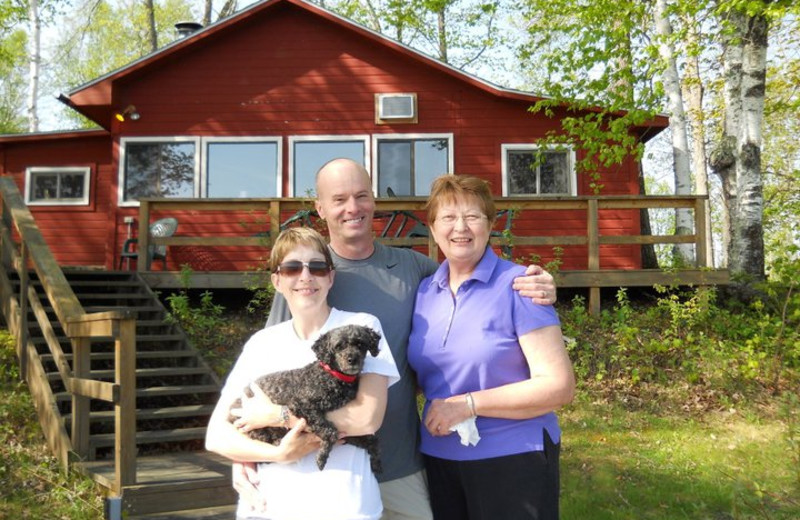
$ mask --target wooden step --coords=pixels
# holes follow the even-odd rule
[[[169,419],[173,418],[190,417],[199,417],[210,416],[215,406],[214,404],[200,404],[196,405],[189,405],[159,408],[149,409],[136,409],[136,416],[137,420]],[[103,411],[91,411],[89,419],[91,423],[97,423],[110,422],[115,419],[115,412],[111,410]],[[66,425],[71,421],[71,412],[63,415]]]
[[[138,457],[136,478],[137,484],[125,487],[122,491],[123,511],[126,518],[134,519],[139,515],[162,513],[157,520],[169,520],[171,512],[233,505],[238,498],[231,484],[230,462],[218,455],[206,452],[180,452]],[[113,484],[114,468],[112,462],[108,460],[78,462],[78,464],[97,481],[109,487]],[[176,516],[173,518],[215,520],[232,520],[235,516],[231,513],[226,517],[201,515],[189,516]]]
[[[169,377],[199,375],[209,374],[209,370],[204,367],[157,367],[155,368],[146,368],[136,369],[135,373],[137,378],[154,377]],[[105,370],[91,370],[89,377],[91,379],[111,381],[115,378],[115,369],[107,369]],[[49,382],[60,380],[61,377],[59,372],[49,372],[47,375]]]
[[[209,394],[218,393],[221,389],[216,385],[182,385],[178,386],[164,386],[158,387],[138,388],[136,391],[137,398],[144,397],[155,397],[179,395],[190,394]],[[69,392],[56,392],[55,396],[56,402],[69,402],[71,399]]]
[[[179,350],[140,351],[137,351],[137,359],[163,359],[186,358],[192,358],[197,356],[197,352],[187,349]],[[91,360],[114,360],[114,352],[93,352],[89,355]],[[53,360],[53,355],[48,353],[40,355],[42,362],[49,362]],[[71,361],[72,357],[72,353],[65,353],[66,359]]]
[[[205,438],[206,427],[193,427],[189,428],[166,430],[144,431],[138,431],[136,434],[136,444],[147,444],[194,440],[201,440]],[[89,440],[91,448],[100,448],[113,447],[115,442],[115,433],[103,434],[91,435]]]

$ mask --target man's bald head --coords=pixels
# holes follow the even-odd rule
[[[330,177],[339,177],[343,175],[348,176],[360,176],[367,185],[372,185],[369,174],[365,167],[359,163],[349,158],[338,158],[329,161],[322,166],[318,171],[315,180],[317,195],[319,198],[321,189],[325,189],[327,185],[326,180]]]

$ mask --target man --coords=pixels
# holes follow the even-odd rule
[[[335,159],[325,164],[316,175],[317,200],[315,206],[320,217],[324,218],[329,231],[331,252],[336,270],[336,278],[328,298],[330,306],[343,310],[367,312],[378,317],[396,362],[401,379],[389,389],[388,402],[384,420],[379,432],[384,472],[378,476],[384,509],[382,520],[428,520],[432,519],[421,457],[418,451],[419,421],[416,403],[416,381],[405,358],[416,291],[420,281],[435,272],[438,266],[437,262],[411,249],[386,247],[374,240],[373,223],[375,204],[369,174],[363,166],[349,159]],[[555,302],[555,288],[552,277],[537,266],[530,266],[527,271],[528,276],[516,279],[513,287],[536,303],[549,304]],[[234,468],[234,487],[245,496],[255,496],[253,484],[254,472],[238,464]],[[285,300],[276,295],[267,324],[277,324],[290,318]]]

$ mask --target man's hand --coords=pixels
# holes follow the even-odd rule
[[[232,467],[232,480],[233,486],[239,495],[240,499],[249,505],[254,513],[264,513],[266,510],[266,503],[265,499],[259,492],[257,488],[259,481],[257,471],[256,464],[251,462],[239,463],[241,462],[233,462]]]
[[[556,301],[556,288],[553,276],[538,265],[530,265],[526,270],[525,276],[515,278],[513,282],[513,289],[519,291],[520,295],[530,298],[533,303],[544,305],[553,305]]]
[[[282,438],[278,446],[280,454],[279,463],[289,463],[294,462],[307,455],[319,449],[321,445],[321,440],[317,435],[305,431],[307,424],[305,419],[299,419],[288,431],[286,435]]]

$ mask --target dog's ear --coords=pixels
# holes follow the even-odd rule
[[[326,363],[330,363],[332,354],[332,349],[328,347],[331,340],[331,333],[334,331],[327,331],[315,340],[311,347],[311,348],[317,359]]]
[[[366,342],[368,346],[368,351],[373,357],[377,357],[379,353],[379,342],[381,338],[381,335],[369,327],[365,327]]]

